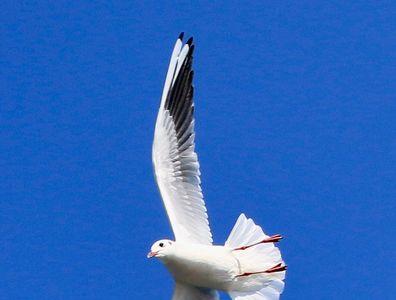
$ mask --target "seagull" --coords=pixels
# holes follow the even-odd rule
[[[192,68],[194,47],[193,39],[183,42],[184,33],[181,33],[175,43],[167,73],[155,127],[152,157],[156,181],[176,240],[163,239],[154,243],[147,257],[159,259],[167,268],[175,280],[175,287],[172,300],[219,300],[218,291],[225,291],[234,300],[278,300],[283,290],[286,266],[275,243],[283,238],[279,235],[269,236],[251,219],[242,214],[239,217],[224,245],[213,245],[213,241],[201,187],[199,164],[195,148],[193,88],[193,72]]]

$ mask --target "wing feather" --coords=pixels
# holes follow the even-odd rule
[[[192,86],[194,74],[192,68],[192,62],[194,47],[191,39],[183,46],[181,34],[176,42],[171,58],[167,74],[156,124],[153,147],[153,162],[156,179],[176,240],[204,244],[211,244],[212,240],[207,213],[200,184],[201,184],[198,158],[195,149],[193,86]]]

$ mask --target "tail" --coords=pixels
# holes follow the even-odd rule
[[[285,269],[286,269],[279,250],[273,243],[282,238],[278,235],[271,237],[267,236],[260,227],[255,224],[252,219],[247,219],[245,215],[241,213],[225,245],[233,250],[232,252],[238,261],[240,275],[235,278],[235,290],[228,292],[233,300],[278,300],[284,288]]]

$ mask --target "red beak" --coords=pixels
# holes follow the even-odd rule
[[[159,252],[150,252],[147,254],[147,258],[151,258],[156,256],[158,253]]]

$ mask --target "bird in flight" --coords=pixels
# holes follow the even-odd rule
[[[207,212],[200,184],[200,173],[198,159],[195,150],[193,87],[193,77],[194,73],[192,69],[194,46],[192,37],[184,44],[182,32],[175,43],[167,74],[155,127],[152,157],[156,179],[176,240],[159,240],[152,245],[148,258],[157,257],[167,268],[175,279],[175,288],[172,300],[219,300],[217,290],[226,291],[233,300],[278,300],[283,290],[286,267],[283,261],[279,249],[274,245],[283,237],[279,235],[267,236],[261,228],[243,214],[240,215],[224,246],[213,245],[212,236],[209,225]]]

